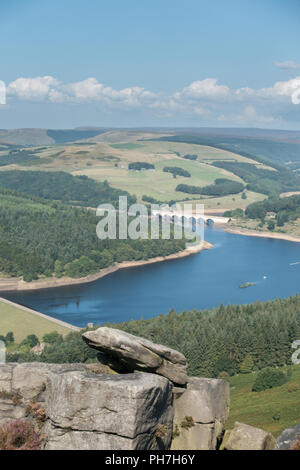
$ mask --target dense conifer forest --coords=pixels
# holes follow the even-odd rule
[[[10,171],[0,172],[0,187],[18,191],[30,195],[52,200],[59,200],[74,205],[89,207],[97,207],[102,203],[111,203],[115,206],[118,202],[119,196],[127,196],[129,205],[136,202],[136,198],[125,191],[113,188],[109,185],[107,181],[102,182],[98,182],[84,175],[74,176],[68,173],[60,171],[51,172],[41,171],[21,171],[16,170]]]
[[[198,376],[213,377],[232,375],[239,373],[248,373],[254,370],[291,364],[292,348],[292,342],[300,338],[300,295],[286,299],[279,299],[262,303],[258,302],[247,305],[222,305],[216,309],[202,311],[196,310],[178,313],[172,310],[166,315],[161,315],[152,319],[126,322],[126,323],[108,325],[149,339],[157,343],[163,344],[180,351],[187,357],[189,364],[189,374]],[[77,362],[96,361],[96,352],[87,347],[80,337],[82,333],[72,332],[64,339],[56,334],[49,340],[45,349],[39,357],[30,352],[30,347],[18,350],[8,356],[8,361],[37,361],[62,363],[67,362]],[[8,332],[0,332],[4,336]]]
[[[185,248],[185,240],[167,240],[133,239],[121,240],[99,240],[96,235],[96,226],[100,219],[96,216],[95,212],[81,208],[67,206],[59,202],[52,202],[3,189],[0,189],[1,204],[0,209],[0,273],[9,276],[24,276],[25,281],[30,281],[42,275],[51,276],[53,272],[58,277],[65,275],[72,277],[80,277],[96,272],[117,262],[146,259],[158,256],[166,256]]]

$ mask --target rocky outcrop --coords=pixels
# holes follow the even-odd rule
[[[42,363],[0,364],[0,426],[6,422],[18,419],[28,420],[36,426],[43,435],[43,448],[49,450],[59,449],[74,450],[78,449],[93,450],[151,450],[162,449],[181,450],[211,450],[219,448],[229,450],[269,450],[275,448],[275,440],[270,433],[246,424],[236,422],[233,430],[224,432],[225,423],[228,417],[230,396],[229,384],[227,380],[190,377],[186,375],[187,361],[182,354],[169,348],[119,330],[104,327],[94,331],[85,332],[83,336],[88,345],[98,350],[102,361],[95,364],[48,364]],[[276,449],[290,449],[300,436],[300,423],[295,428],[286,430],[277,441]]]
[[[120,450],[141,449],[147,450],[160,448],[165,449],[169,448],[171,441],[173,417],[172,398],[172,386],[168,380],[156,375],[142,373],[121,375],[104,375],[94,376],[83,372],[75,371],[64,373],[52,373],[48,374],[46,401],[46,408],[48,420],[44,431],[47,435],[46,449],[76,449],[81,441],[80,448],[89,449],[116,449]]]
[[[183,449],[188,450],[198,449],[203,450],[211,450],[216,449],[218,442],[222,435],[225,422],[228,416],[229,411],[230,391],[228,382],[224,380],[198,378],[190,377],[186,389],[174,388],[174,419],[173,430],[174,438],[172,444],[172,450],[179,450]]]
[[[297,424],[297,425],[292,428],[289,428],[283,431],[283,432],[278,438],[276,444],[276,450],[289,450],[296,446],[295,445],[298,441],[300,445],[300,423]]]
[[[132,372],[136,370],[159,374],[167,378],[175,384],[184,385],[187,383],[187,359],[179,352],[162,345],[156,344],[143,338],[135,336],[121,330],[105,327],[101,327],[94,331],[89,331],[83,334],[83,338],[89,346],[97,350],[104,355],[107,362],[113,369],[124,372]]]
[[[274,448],[275,441],[272,435],[260,429],[237,422],[232,432],[227,432],[220,447],[224,431],[224,425],[229,413],[229,384],[226,380],[191,377],[186,376],[187,362],[185,357],[177,351],[119,330],[104,327],[82,334],[86,343],[99,351],[102,361],[95,364],[74,364],[18,363],[0,364],[0,426],[6,422],[18,419],[30,421],[43,437],[43,448],[49,450],[59,449],[74,450],[151,450],[162,449],[183,450],[211,450],[221,448],[228,450],[265,450]],[[289,448],[300,432],[299,426],[291,430],[286,430],[277,442],[277,448]]]
[[[142,373],[120,375],[104,373],[102,364],[61,364],[25,363],[23,364],[0,364],[0,424],[17,419],[32,420],[31,410],[32,404],[43,411],[46,419],[40,432],[45,436],[44,449],[100,449],[107,450],[116,449],[121,450],[170,448],[173,420],[173,399],[171,382],[165,378],[158,375]]]
[[[225,450],[273,450],[275,446],[276,442],[274,437],[269,433],[261,429],[242,423],[236,422],[234,428],[230,433],[228,438],[224,446]]]

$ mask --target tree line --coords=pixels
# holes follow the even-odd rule
[[[189,364],[188,374],[197,376],[214,377],[245,373],[270,367],[279,367],[291,364],[292,348],[292,342],[300,338],[300,295],[285,299],[279,299],[272,301],[255,303],[247,305],[229,305],[203,311],[195,310],[176,313],[173,309],[166,315],[160,315],[151,319],[125,322],[120,324],[105,324],[117,328],[178,350],[186,356]],[[24,352],[24,348],[7,355],[7,360],[13,362],[39,361],[60,363],[67,362],[88,362],[96,360],[96,352],[87,346],[82,340],[80,332],[73,332],[63,338],[56,333],[46,340],[47,344],[41,355],[37,356],[30,352],[29,347]],[[7,332],[2,332],[4,339]]]
[[[67,206],[61,203],[47,201],[26,196],[0,189],[1,204],[0,209],[1,228],[0,233],[0,272],[10,276],[23,276],[26,281],[30,281],[42,275],[51,277],[54,272],[57,277],[65,275],[72,277],[80,277],[96,272],[117,262],[147,259],[158,256],[166,256],[181,250],[185,248],[185,241],[172,239],[168,240],[161,239],[155,240],[148,239],[128,240],[98,240],[96,233],[96,226],[100,219],[96,216],[95,212],[81,208]]]
[[[221,168],[233,173],[243,179],[247,184],[246,188],[251,191],[261,193],[270,196],[278,196],[281,192],[297,190],[300,188],[300,177],[291,171],[278,165],[272,164],[274,170],[257,167],[253,164],[241,162],[221,161],[216,161],[212,164],[219,168]]]
[[[128,169],[131,170],[137,170],[135,171],[146,170],[155,169],[155,168],[154,164],[151,164],[147,162],[133,162],[128,164]]]
[[[176,176],[191,177],[191,175],[188,171],[183,169],[184,168],[173,166],[175,167],[169,166],[167,166],[163,168],[163,172],[168,172],[172,174],[176,177]]]
[[[18,191],[27,194],[41,198],[52,200],[58,200],[68,204],[89,207],[97,207],[102,203],[110,203],[114,205],[118,204],[119,196],[127,196],[129,205],[135,203],[137,198],[122,190],[112,188],[107,181],[102,182],[98,182],[84,175],[74,176],[68,173],[60,171],[56,172],[40,171],[21,171],[16,170],[10,171],[0,172],[0,187]]]
[[[181,184],[177,185],[176,190],[182,192],[190,194],[198,194],[217,197],[224,196],[231,194],[238,194],[244,190],[244,185],[238,182],[223,178],[215,179],[215,183],[210,185],[204,186],[203,187],[185,184]]]
[[[276,197],[278,198],[271,197],[262,201],[250,204],[246,209],[245,212],[246,217],[253,219],[262,219],[262,220],[266,217],[267,213],[272,212],[276,214],[276,218],[277,226],[283,226],[287,222],[292,220],[296,220],[300,215],[300,195],[295,195],[290,197],[282,198]]]

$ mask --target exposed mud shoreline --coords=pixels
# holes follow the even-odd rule
[[[225,232],[236,234],[250,236],[269,238],[276,239],[280,239],[288,241],[296,242],[300,243],[300,237],[295,236],[293,235],[281,233],[262,232],[254,230],[244,228],[240,227],[228,227],[223,226]]]
[[[213,246],[205,240],[202,244],[191,246],[182,251],[170,255],[165,257],[162,256],[149,259],[150,260],[129,261],[115,264],[107,268],[105,268],[96,273],[80,278],[71,278],[67,277],[57,278],[51,278],[35,280],[28,283],[21,278],[0,278],[0,292],[23,291],[27,291],[44,289],[83,284],[92,282],[121,269],[126,269],[134,267],[141,266],[182,258],[199,252],[203,250],[209,249]]]

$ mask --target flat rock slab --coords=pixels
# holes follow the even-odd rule
[[[157,344],[141,337],[136,336],[120,330],[107,327],[101,327],[94,331],[89,331],[81,335],[88,345],[113,360],[108,364],[113,368],[129,372],[136,370],[159,374],[167,378],[174,383],[180,385],[185,385],[187,381],[187,361],[184,355],[177,351],[162,345]]]

